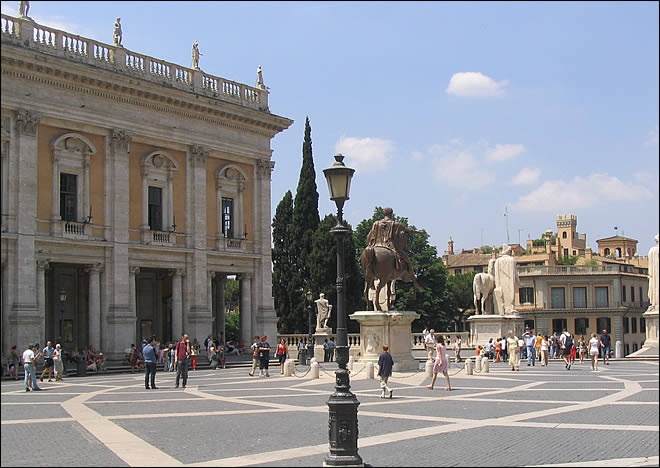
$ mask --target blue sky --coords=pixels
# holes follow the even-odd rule
[[[508,207],[510,240],[534,238],[553,225],[556,214],[570,213],[578,215],[578,231],[586,233],[589,246],[596,247],[595,239],[616,234],[613,227],[640,241],[639,250],[645,255],[658,228],[659,27],[657,2],[513,3],[207,2],[32,2],[30,15],[37,21],[111,43],[114,17],[122,17],[125,48],[189,66],[192,41],[199,40],[203,71],[249,84],[256,82],[256,66],[262,64],[265,83],[270,87],[270,111],[296,120],[292,127],[274,138],[273,210],[287,189],[295,190],[299,171],[305,115],[310,117],[322,215],[333,211],[321,170],[331,164],[333,154],[340,150],[357,170],[351,199],[346,206],[347,219],[354,224],[371,215],[374,205],[392,206],[395,212],[428,231],[441,254],[451,234],[458,249],[506,242],[504,207]],[[2,12],[13,14],[19,2],[2,2]]]

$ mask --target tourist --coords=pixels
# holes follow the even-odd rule
[[[216,356],[219,360],[221,366],[224,370],[226,368],[225,351],[224,346],[222,343],[218,342],[217,344],[216,342]]]
[[[54,369],[55,377],[56,381],[61,381],[62,379],[64,369],[63,360],[61,345],[58,343],[55,347],[53,354]]]
[[[552,352],[553,350],[551,357],[555,356],[553,357],[556,359],[560,359],[560,340],[558,335],[557,332],[554,332],[552,338]]]
[[[550,345],[550,341],[548,335],[544,335],[542,338],[541,345],[541,356],[542,366],[548,366],[549,350]]]
[[[482,355],[482,347],[481,345],[477,345],[476,350],[476,356],[479,357]]]
[[[45,373],[48,372],[48,382],[52,382],[54,364],[53,357],[53,353],[55,349],[52,346],[51,341],[47,341],[47,344],[45,348],[43,348],[44,366],[40,377],[40,381],[43,382]]]
[[[336,345],[333,337],[330,337],[330,338],[328,342],[328,362],[332,362],[334,361],[334,357]]]
[[[601,341],[597,337],[597,333],[592,333],[591,338],[589,341],[589,352],[591,360],[592,371],[598,371],[598,358],[600,350],[601,345]]]
[[[207,355],[209,363],[209,365],[215,369],[217,366],[217,348],[215,344],[215,340],[211,339],[208,344],[207,349]],[[215,368],[212,361],[216,361],[216,366]]]
[[[581,336],[578,342],[578,350],[580,358],[580,359],[581,364],[584,360],[584,357],[586,353],[586,341],[584,335],[581,335]]]
[[[497,339],[495,343],[495,361],[493,362],[501,362],[501,343],[499,339]]]
[[[505,336],[500,339],[501,346],[502,360],[503,361],[508,361],[507,341]]]
[[[188,366],[190,351],[190,344],[188,339],[188,335],[184,333],[181,340],[177,342],[174,348],[175,350],[176,373],[175,388],[179,388],[180,380],[182,379],[183,388],[186,388],[188,376]]]
[[[443,338],[440,336],[436,345],[436,354],[434,362],[433,371],[433,375],[431,383],[427,388],[432,390],[436,381],[438,373],[441,373],[445,376],[447,384],[444,390],[447,391],[451,391],[451,387],[448,372],[448,362],[446,354],[446,349]],[[485,351],[482,349],[483,353]]]
[[[532,330],[528,330],[524,336],[524,340],[526,348],[527,356],[527,366],[535,366],[536,356],[536,341],[537,339],[535,335]]]
[[[427,360],[432,362],[433,358],[433,352],[436,346],[435,330],[431,329],[426,335],[424,342],[425,342],[425,346],[427,353]]]
[[[485,346],[485,351],[486,355],[489,359],[493,359],[494,357],[494,349],[493,338],[490,338],[488,343]]]
[[[381,398],[386,398],[386,393],[389,394],[389,398],[391,399],[393,394],[393,390],[387,386],[388,380],[391,376],[394,363],[393,359],[388,351],[389,347],[386,343],[382,347],[383,352],[380,354],[378,362],[378,375],[380,378]]]
[[[325,338],[323,346],[324,352],[324,362],[328,362],[329,350],[328,340],[326,339]]]
[[[609,365],[610,356],[611,352],[611,338],[608,334],[606,329],[603,329],[600,338],[601,347],[600,349],[601,353],[601,357],[602,357],[605,365]]]
[[[157,370],[157,361],[155,348],[156,340],[153,335],[147,344],[143,349],[143,352],[145,364],[145,389],[157,389],[155,382],[155,378]],[[186,379],[184,379],[184,388],[186,384]]]
[[[535,346],[536,356],[536,360],[540,362],[541,360],[541,347],[543,338],[541,334],[539,332],[536,336],[536,341],[537,339]]]
[[[206,350],[207,354],[208,354],[210,346],[213,342],[212,335],[207,335],[209,336],[205,339],[204,343]]]
[[[25,376],[24,379],[25,387],[25,391],[28,392],[31,390],[36,391],[41,391],[37,383],[36,374],[36,362],[35,349],[39,348],[29,343],[27,348],[24,352],[22,357]]]
[[[259,336],[255,336],[254,338],[254,342],[251,346],[253,360],[252,363],[252,368],[249,374],[249,376],[254,376],[254,374],[256,370],[259,365],[259,344],[260,340]]]
[[[285,338],[281,338],[280,342],[277,347],[276,353],[280,366],[280,374],[283,375],[284,373],[284,365],[287,358],[288,349]]]
[[[454,344],[455,356],[455,362],[457,363],[462,362],[462,359],[460,355],[462,344],[461,336],[459,335],[458,335]]]
[[[14,376],[14,380],[18,380],[18,369],[21,364],[21,359],[19,354],[17,350],[17,346],[13,345],[11,348],[11,355],[9,361],[9,374]]]
[[[520,362],[521,358],[519,341],[517,336],[515,336],[513,331],[509,329],[507,340],[507,345],[509,357],[509,365],[511,365],[513,371],[519,371]]]
[[[267,336],[262,336],[258,346],[259,346],[259,359],[260,373],[260,377],[270,377],[269,371],[269,367],[270,351],[271,347],[267,340]]]
[[[196,338],[193,343],[190,347],[190,354],[191,366],[193,371],[196,370],[197,359],[199,351],[199,343],[198,345]]]
[[[570,335],[565,328],[564,328],[560,337],[561,355],[562,359],[565,363],[565,368],[569,371],[571,367],[570,356],[570,351],[573,345],[573,340]]]
[[[129,359],[131,370],[132,373],[138,370],[138,352],[136,347],[135,344],[131,344],[131,347]]]
[[[575,337],[573,334],[570,334],[573,344],[570,350],[570,354],[569,359],[571,365],[575,362],[576,358],[576,354]]]

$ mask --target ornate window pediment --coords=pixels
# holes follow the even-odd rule
[[[225,244],[219,239],[224,237],[228,238],[241,239],[245,238],[247,234],[244,223],[243,206],[243,191],[245,190],[248,179],[246,175],[241,168],[234,164],[227,164],[218,168],[215,173],[216,180],[217,210],[217,228],[218,246],[221,247]],[[231,226],[231,231],[227,233],[227,226]],[[231,206],[231,210],[227,211],[229,206]],[[230,220],[226,219],[229,215]]]
[[[174,157],[164,151],[157,150],[147,153],[141,158],[140,163],[142,171],[143,192],[142,215],[143,222],[141,227],[145,232],[143,241],[147,243],[155,243],[152,235],[148,231],[154,230],[171,231],[175,231],[175,221],[173,213],[173,173],[179,169],[179,167]],[[158,193],[163,194],[159,204],[161,207],[160,219],[162,220],[161,227],[156,229],[150,225],[149,218],[149,197],[150,187],[159,188]],[[151,193],[156,193],[152,189]],[[154,218],[154,212],[151,217]]]

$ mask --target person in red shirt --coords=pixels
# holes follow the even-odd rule
[[[187,334],[183,334],[182,339],[176,343],[175,350],[176,373],[177,371],[175,388],[178,388],[180,383],[181,376],[183,380],[183,388],[186,388],[188,375],[188,365],[190,353],[190,345]]]
[[[284,365],[287,357],[288,349],[287,345],[286,344],[286,340],[282,337],[278,345],[276,353],[277,355],[281,370],[281,374],[283,375],[284,373]]]

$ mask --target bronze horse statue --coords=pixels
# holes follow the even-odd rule
[[[366,281],[365,282],[364,294],[367,302],[367,310],[372,310],[372,304],[375,310],[382,311],[379,300],[381,291],[385,286],[387,289],[387,307],[390,311],[392,307],[392,291],[395,281],[400,280],[406,282],[412,282],[414,287],[413,293],[413,297],[416,297],[416,290],[420,288],[415,276],[411,271],[401,268],[401,262],[397,260],[396,253],[388,247],[378,246],[367,247],[361,255],[360,260]],[[375,301],[369,300],[369,290],[375,290]],[[377,288],[375,285],[375,279],[379,280]]]

